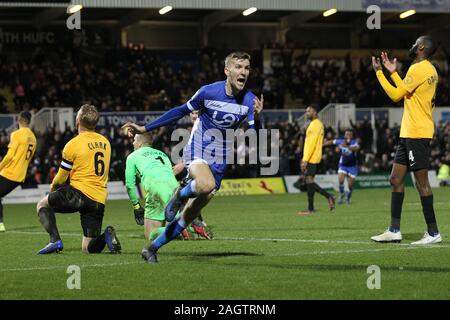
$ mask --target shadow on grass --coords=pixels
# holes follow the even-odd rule
[[[203,258],[214,258],[233,257],[237,257],[241,256],[245,257],[260,256],[265,256],[262,254],[247,252],[217,252],[197,253],[175,252],[171,252],[166,254],[169,256],[186,257],[194,259]]]
[[[194,254],[193,257],[209,257],[214,258],[239,256],[263,256],[265,255],[261,254],[246,252],[211,252],[209,253],[202,253]]]
[[[402,233],[403,240],[402,243],[405,243],[405,239],[408,243],[408,241],[416,241],[420,240],[423,236],[423,233]]]
[[[322,271],[328,272],[329,271],[361,271],[366,272],[368,266],[364,265],[348,265],[314,264],[295,264],[259,263],[255,264],[243,263],[224,263],[225,265],[234,266],[241,266],[247,268],[251,266],[266,267],[278,268],[287,270],[292,269],[299,270]],[[449,273],[450,271],[450,267],[428,267],[406,266],[405,267],[393,266],[379,265],[380,269],[383,271],[413,272],[415,272]]]
[[[7,231],[41,231],[45,232],[42,227],[42,226],[38,225],[40,226],[30,226],[22,227],[8,228]]]

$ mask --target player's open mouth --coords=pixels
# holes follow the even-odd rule
[[[238,82],[242,84],[245,84],[246,80],[245,78],[240,78],[236,80],[238,81]]]

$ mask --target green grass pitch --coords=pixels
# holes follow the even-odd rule
[[[160,264],[148,265],[140,258],[140,251],[146,243],[141,228],[135,224],[129,201],[111,201],[107,203],[104,223],[104,227],[110,224],[116,227],[123,249],[122,255],[88,255],[81,253],[81,230],[78,214],[56,216],[65,247],[61,254],[39,256],[35,253],[48,242],[48,237],[39,224],[34,204],[4,205],[6,233],[0,233],[0,299],[261,299],[450,299],[450,188],[434,189],[435,208],[439,227],[444,240],[442,244],[429,247],[419,247],[408,244],[422,237],[425,227],[419,196],[415,190],[408,189],[405,197],[402,226],[404,241],[400,244],[378,244],[370,242],[370,237],[385,230],[389,223],[390,193],[389,189],[355,190],[351,205],[341,204],[331,213],[327,208],[325,199],[316,194],[317,214],[303,218],[295,214],[306,207],[306,194],[292,195],[216,197],[204,211],[205,220],[214,230],[215,240],[174,241],[159,251]],[[68,290],[66,283],[69,276],[66,269],[70,265],[78,265],[81,270],[81,290]],[[381,289],[369,290],[367,267],[375,264],[381,269]]]

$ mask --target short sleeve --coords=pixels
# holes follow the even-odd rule
[[[350,144],[350,147],[359,147],[359,144],[357,140],[352,140]]]
[[[19,140],[16,133],[17,132],[13,132],[11,135],[9,145],[8,143],[8,148],[11,149],[16,149],[17,145],[18,147],[19,141]]]
[[[68,142],[70,143],[67,143],[62,152],[62,158],[60,167],[65,170],[69,171],[72,169],[74,161],[75,161],[75,150],[72,141]]]
[[[197,91],[187,103],[188,108],[192,111],[200,110],[200,109],[204,107],[205,91],[205,86],[203,86]]]

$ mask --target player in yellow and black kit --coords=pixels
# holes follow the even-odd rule
[[[112,253],[120,252],[121,248],[113,227],[108,226],[102,235],[101,230],[107,194],[107,183],[110,164],[111,148],[109,141],[102,135],[95,132],[95,128],[100,116],[93,105],[83,105],[77,114],[76,123],[78,130],[78,135],[67,143],[63,150],[60,168],[51,185],[51,193],[38,203],[37,210],[41,223],[50,236],[50,243],[37,253],[43,254],[61,251],[63,246],[56,224],[55,211],[61,213],[69,213],[80,212],[81,224],[84,235],[82,243],[82,251],[90,253],[100,253],[107,244]],[[65,183],[70,177],[70,185]]]
[[[3,222],[3,206],[1,202],[1,199],[13,190],[25,180],[28,167],[32,159],[36,149],[36,139],[34,134],[29,127],[31,120],[31,115],[28,111],[24,111],[19,114],[18,121],[19,129],[11,133],[11,138],[8,147],[8,152],[0,163],[0,232],[4,232],[5,228]]]
[[[303,152],[303,156],[301,164],[301,170],[305,177],[307,187],[308,203],[308,209],[303,211],[298,212],[298,215],[308,215],[314,213],[314,194],[316,191],[327,198],[330,210],[334,209],[335,205],[335,198],[319,186],[314,180],[318,165],[321,161],[322,157],[322,151],[324,135],[324,127],[322,122],[318,118],[318,106],[314,105],[310,105],[306,110],[306,116],[311,121],[307,129]]]
[[[400,133],[400,140],[395,157],[390,180],[392,188],[391,209],[391,227],[380,235],[370,238],[377,242],[399,242],[403,239],[400,230],[400,223],[402,207],[404,196],[404,179],[408,170],[413,171],[417,188],[421,197],[422,208],[427,225],[427,231],[422,239],[412,244],[430,244],[442,242],[438,229],[433,206],[433,194],[428,179],[428,172],[431,150],[430,143],[434,133],[434,125],[432,114],[434,107],[434,101],[438,80],[437,72],[434,66],[430,63],[429,58],[436,52],[436,45],[430,36],[421,36],[415,42],[409,52],[413,61],[404,79],[401,79],[396,70],[396,59],[391,62],[385,52],[381,54],[382,63],[389,72],[395,87],[390,84],[384,76],[379,58],[372,57],[373,66],[379,81],[385,91],[393,101],[397,102],[404,99],[404,110]]]

